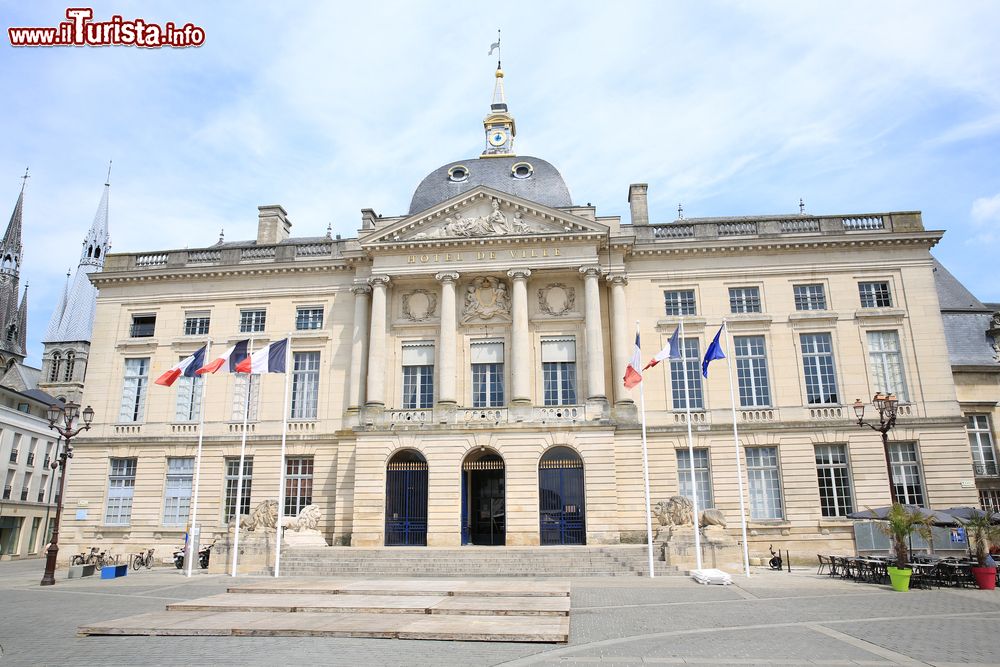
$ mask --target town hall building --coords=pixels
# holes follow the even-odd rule
[[[646,183],[627,186],[630,217],[604,216],[572,191],[552,162],[515,153],[516,128],[498,68],[480,156],[446,162],[417,183],[408,211],[390,216],[363,208],[357,238],[296,237],[281,205],[260,206],[256,240],[219,242],[205,247],[108,254],[88,277],[98,291],[83,400],[97,411],[93,429],[78,437],[66,488],[62,538],[70,553],[96,543],[126,552],[181,543],[191,506],[199,417],[204,401],[204,438],[198,514],[204,540],[225,534],[232,517],[278,495],[285,377],[218,373],[161,387],[150,381],[211,340],[210,359],[246,338],[253,348],[290,336],[291,354],[285,493],[287,515],[313,503],[322,509],[321,532],[330,544],[360,547],[594,545],[644,542],[646,530],[639,395],[621,382],[639,330],[646,362],[683,322],[682,356],[644,372],[651,503],[692,493],[690,466],[694,467],[699,506],[722,510],[734,539],[739,535],[738,455],[747,509],[751,555],[780,547],[799,557],[853,551],[853,511],[900,500],[935,507],[978,504],[966,414],[956,394],[930,250],[945,232],[926,228],[919,211],[649,220]],[[901,401],[886,450],[878,433],[858,427],[852,404],[891,392]],[[725,320],[732,348],[702,376],[700,359]],[[241,497],[237,497],[240,446],[246,417],[247,453]],[[731,362],[737,410],[732,410],[727,364]],[[55,322],[57,337],[71,344],[74,334]],[[695,460],[688,452],[688,407]],[[739,451],[733,441],[733,414],[739,429]]]

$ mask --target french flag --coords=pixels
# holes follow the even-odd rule
[[[624,377],[624,385],[626,389],[631,389],[640,384],[642,380],[641,370],[640,372],[641,362],[640,337],[639,332],[637,327],[634,352],[632,357],[626,369]]]
[[[228,349],[220,356],[208,364],[198,369],[196,372],[199,376],[206,373],[215,373],[226,365],[226,372],[236,372],[236,366],[246,358],[249,344],[249,339],[238,342],[233,346]]]
[[[235,368],[236,372],[257,374],[266,373],[286,373],[286,359],[289,340],[288,338],[270,343],[243,360]]]
[[[668,359],[678,359],[682,358],[680,342],[679,341],[679,325],[669,340],[666,346],[659,352],[653,358],[642,370],[644,371],[655,366]]]
[[[163,374],[155,380],[156,384],[169,387],[181,376],[188,377],[194,377],[198,369],[203,365],[207,346],[203,346],[192,355],[184,359]]]

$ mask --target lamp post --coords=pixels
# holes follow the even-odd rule
[[[881,434],[888,477],[891,503],[895,504],[897,500],[892,475],[892,468],[888,442],[888,431],[894,427],[896,420],[898,404],[898,400],[894,393],[884,394],[878,391],[872,399],[872,403],[879,415],[878,425],[863,420],[865,407],[860,398],[856,400],[853,406],[859,427],[867,426]]]
[[[77,426],[77,420],[80,415],[79,405],[74,402],[70,402],[62,405],[56,404],[50,406],[47,411],[47,415],[50,429],[56,430],[65,442],[59,453],[56,461],[51,462],[50,467],[54,470],[61,467],[55,522],[52,538],[46,556],[45,572],[40,583],[43,586],[55,584],[55,572],[57,559],[59,528],[63,503],[63,493],[67,462],[73,456],[70,440],[82,431],[90,428],[94,415],[94,410],[89,406],[82,411],[83,426]]]

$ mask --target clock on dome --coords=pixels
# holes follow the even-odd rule
[[[495,85],[493,98],[490,108],[490,112],[483,122],[486,135],[486,146],[480,157],[509,157],[514,155],[513,148],[513,140],[516,135],[516,127],[514,119],[508,110],[503,87],[503,71],[498,66],[495,76]]]

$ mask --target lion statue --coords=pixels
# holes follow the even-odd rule
[[[302,509],[296,517],[283,517],[282,524],[286,531],[295,531],[318,530],[319,523],[322,517],[322,512],[318,505],[310,504]]]
[[[278,504],[276,500],[265,500],[254,507],[250,514],[242,515],[240,517],[239,525],[241,530],[251,531],[273,529],[277,526]],[[230,523],[230,530],[232,530],[235,520]]]
[[[658,502],[654,507],[654,514],[660,527],[687,525],[693,524],[693,503],[687,498],[683,496],[673,496],[667,500]]]

